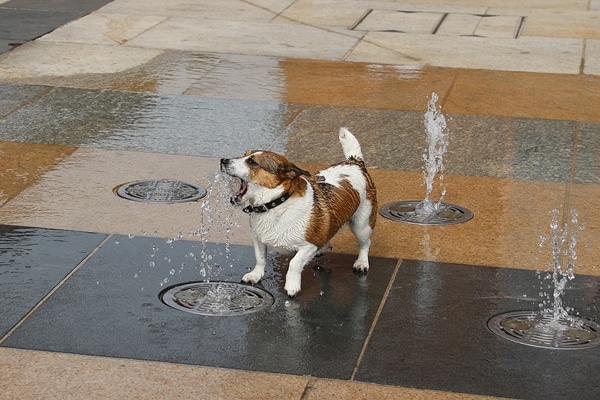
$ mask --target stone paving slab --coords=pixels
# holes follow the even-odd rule
[[[152,238],[123,238],[119,243],[110,239],[49,299],[2,344],[8,347],[177,363],[346,379],[350,378],[396,265],[397,260],[373,258],[368,276],[353,274],[351,265],[356,256],[329,254],[318,261],[318,267],[308,266],[303,275],[302,295],[290,300],[282,289],[287,260],[272,260],[267,268],[268,273],[258,286],[274,295],[275,303],[270,308],[252,313],[226,316],[198,315],[174,309],[162,303],[159,298],[160,293],[172,285],[190,282],[214,281],[237,282],[254,264],[254,253],[252,247],[206,244],[202,246],[197,242],[177,241],[167,244]],[[202,264],[199,257],[202,251],[212,256],[211,261]]]
[[[106,235],[93,233],[73,232],[49,229],[0,225],[0,307],[2,311],[2,317],[0,321],[0,339],[15,325],[66,276],[77,267],[80,262],[105,239]]]
[[[465,68],[574,74],[579,74],[583,44],[582,39],[558,38],[524,38],[514,39],[436,36],[412,34],[402,34],[383,32],[369,32],[346,59],[352,61],[388,63],[405,63],[408,58],[424,64],[458,68]],[[373,55],[371,51],[372,45],[391,50],[396,53]]]
[[[516,398],[535,399],[562,398],[594,398],[600,396],[600,386],[591,383],[600,371],[600,348],[569,350],[542,349],[515,343],[492,334],[486,327],[487,321],[494,316],[504,312],[538,310],[540,282],[536,272],[528,271],[409,261],[403,261],[357,374],[356,380],[403,386]],[[597,295],[600,283],[597,277],[577,276],[565,291],[563,298],[564,304],[575,309],[574,313],[592,320],[599,320],[600,310]]]

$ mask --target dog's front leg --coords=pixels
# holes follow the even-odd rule
[[[263,243],[257,238],[253,234],[252,238],[254,249],[256,263],[254,269],[250,272],[246,274],[242,277],[242,281],[246,283],[250,283],[255,284],[259,282],[264,275],[266,263],[267,250],[267,246]]]
[[[301,272],[305,265],[316,255],[318,248],[311,244],[309,244],[299,249],[294,257],[290,260],[284,288],[290,297],[294,297],[301,289]]]

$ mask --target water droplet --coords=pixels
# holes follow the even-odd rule
[[[155,266],[156,265],[154,261],[150,261],[149,264],[150,267],[154,268]]]
[[[114,242],[117,246],[120,242],[121,240],[118,236],[117,238],[115,238]]]

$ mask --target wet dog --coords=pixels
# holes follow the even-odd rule
[[[220,160],[221,171],[240,180],[241,184],[239,191],[231,198],[231,202],[238,205],[249,204],[243,209],[249,216],[256,261],[255,268],[241,279],[247,283],[258,283],[264,275],[268,247],[283,253],[296,253],[290,261],[284,288],[289,296],[294,296],[301,290],[301,271],[312,258],[331,249],[330,240],[347,222],[359,245],[359,254],[353,266],[355,271],[366,272],[369,268],[368,254],[377,212],[376,190],[373,182],[367,171],[359,141],[346,128],[340,128],[339,139],[346,160],[321,171],[314,176],[290,162],[284,156],[268,151],[247,151],[243,157]]]

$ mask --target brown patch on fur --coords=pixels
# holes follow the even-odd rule
[[[268,151],[246,151],[247,158],[246,163],[249,169],[250,179],[260,185],[272,189],[282,184],[286,193],[294,193],[295,196],[300,195],[304,195],[306,188],[306,182],[299,176],[310,176],[310,173],[298,167],[279,154]]]
[[[363,164],[364,174],[366,181],[366,199],[370,201],[372,206],[371,212],[369,220],[369,223],[372,229],[374,229],[376,222],[378,210],[378,204],[377,199],[376,188],[374,183],[371,177],[368,173],[366,169]]]
[[[320,248],[326,245],[327,243],[341,228],[352,216],[360,204],[360,196],[357,190],[354,189],[348,180],[342,180],[339,187],[327,183],[315,181],[313,185],[314,193],[314,204],[305,236],[307,240]]]

